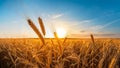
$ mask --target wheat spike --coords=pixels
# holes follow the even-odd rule
[[[58,38],[58,36],[56,32],[54,32],[54,36],[57,40]]]
[[[37,28],[34,24],[30,19],[26,20],[28,21],[28,23],[30,26],[39,37],[41,40],[44,45],[45,43],[45,41],[43,37]]]
[[[93,43],[94,44],[95,44],[94,37],[91,33],[90,37],[91,35],[91,39]]]
[[[40,27],[44,36],[46,35],[46,33],[44,25],[42,20],[39,16],[38,20]]]

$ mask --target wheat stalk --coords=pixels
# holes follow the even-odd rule
[[[67,37],[65,37],[62,44],[65,44],[66,40],[67,42]]]
[[[60,41],[56,32],[54,32],[54,36],[56,39],[59,45],[60,54],[62,55],[62,47]]]
[[[26,20],[28,21],[28,23],[30,26],[39,37],[41,40],[44,45],[45,43],[45,41],[43,37],[37,28],[34,24],[30,19]]]
[[[92,49],[92,53],[94,53],[95,44],[94,37],[91,33],[91,39],[93,44]],[[92,64],[92,68],[93,68],[93,64],[94,62],[93,55],[91,60],[92,62],[91,66]]]
[[[46,33],[44,25],[41,18],[39,16],[38,20],[40,27],[44,36],[46,35]]]
[[[53,38],[50,39],[53,46],[55,45],[52,39]]]

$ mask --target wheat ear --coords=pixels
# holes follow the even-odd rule
[[[38,20],[40,27],[44,36],[45,36],[46,33],[44,25],[42,20],[39,16]]]
[[[45,41],[43,37],[37,28],[34,24],[30,19],[26,20],[28,21],[28,23],[30,26],[39,37],[41,40],[44,45],[45,43]]]
[[[94,37],[91,33],[90,37],[91,35],[91,39],[93,43],[94,44],[95,44]]]

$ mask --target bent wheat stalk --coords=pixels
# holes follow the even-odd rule
[[[41,18],[39,16],[38,20],[40,27],[44,36],[45,36],[46,33],[44,25]]]
[[[28,21],[28,23],[30,26],[39,37],[41,40],[44,45],[45,43],[45,41],[43,37],[37,28],[34,24],[30,19],[26,20]]]

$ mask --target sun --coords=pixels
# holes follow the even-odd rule
[[[56,31],[59,38],[64,38],[65,37],[67,32],[66,31],[64,28],[57,28]]]

